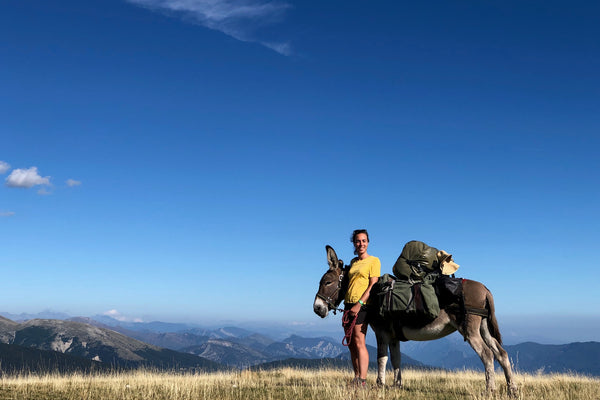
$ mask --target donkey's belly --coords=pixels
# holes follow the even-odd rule
[[[401,327],[406,340],[423,341],[434,340],[448,335],[458,329],[452,322],[448,314],[443,309],[437,318],[429,324],[419,328]]]

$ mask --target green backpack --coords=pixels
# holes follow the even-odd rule
[[[425,276],[423,280],[417,282],[397,279],[393,276],[388,274],[384,274],[372,290],[376,295],[377,300],[376,304],[379,316],[387,320],[397,321],[404,325],[419,327],[425,325],[435,319],[439,314],[440,310],[439,303],[435,290],[434,284],[438,274],[433,274]]]
[[[422,280],[428,274],[439,269],[439,265],[437,257],[438,249],[431,247],[424,243],[419,241],[409,241],[404,247],[401,253],[393,267],[393,272],[395,276],[401,279],[414,280]]]

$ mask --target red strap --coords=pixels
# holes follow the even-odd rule
[[[342,319],[342,326],[343,324],[345,334],[342,340],[342,344],[345,346],[349,346],[351,342],[352,338],[352,333],[355,326],[358,315],[357,313],[354,317],[350,317],[350,310],[345,310]]]

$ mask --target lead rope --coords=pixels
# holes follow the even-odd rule
[[[355,326],[358,315],[357,313],[353,318],[349,315],[350,309],[343,311],[342,323],[344,330],[345,334],[342,340],[342,344],[345,346],[349,346],[351,342],[352,338],[352,333]]]

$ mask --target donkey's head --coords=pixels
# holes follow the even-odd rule
[[[326,317],[329,311],[336,310],[345,295],[346,287],[344,276],[344,265],[343,261],[338,259],[337,255],[333,248],[327,245],[326,248],[329,270],[323,276],[320,281],[318,291],[316,295],[313,307],[315,313],[322,318]]]

